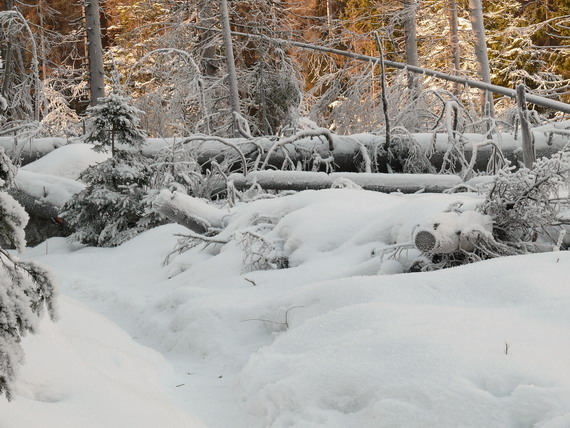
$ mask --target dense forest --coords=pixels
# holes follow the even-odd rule
[[[144,113],[143,126],[149,135],[164,137],[197,133],[232,135],[229,111],[238,109],[251,128],[252,135],[277,135],[296,125],[300,117],[307,117],[322,126],[344,134],[380,130],[386,118],[380,113],[382,93],[379,64],[333,53],[326,48],[378,58],[381,47],[384,59],[483,81],[510,88],[522,83],[532,93],[567,101],[570,73],[568,17],[570,6],[560,0],[483,2],[475,0],[385,1],[328,0],[320,2],[270,1],[229,1],[228,23],[231,28],[239,107],[231,99],[226,78],[228,71],[218,2],[195,1],[128,1],[108,0],[101,3],[97,23],[101,28],[102,64],[106,90],[124,91]],[[82,131],[77,125],[91,100],[89,77],[89,43],[83,7],[71,2],[37,0],[30,2],[3,0],[1,52],[4,66],[0,75],[1,94],[7,103],[0,132],[7,136],[21,125],[40,135],[76,135]],[[385,80],[391,118],[395,126],[428,130],[434,127],[443,102],[455,99],[472,111],[484,110],[474,91],[465,86],[428,77],[408,75],[387,66]],[[505,119],[513,102],[496,94],[492,108]],[[400,114],[405,109],[422,110],[421,119]],[[537,109],[551,118],[556,112]],[[483,6],[481,18],[476,11]]]

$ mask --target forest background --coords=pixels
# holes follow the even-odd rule
[[[390,121],[415,133],[436,128],[447,101],[458,100],[473,115],[485,115],[485,104],[478,101],[479,93],[464,86],[428,77],[414,78],[399,70],[388,68],[382,80],[380,64],[348,58],[337,54],[298,47],[301,43],[378,57],[381,46],[383,58],[513,88],[520,83],[535,94],[567,101],[570,78],[570,56],[566,54],[570,41],[570,6],[563,0],[530,1],[402,0],[252,1],[235,0],[228,2],[236,69],[240,114],[247,120],[252,135],[282,135],[296,128],[303,116],[340,134],[380,131]],[[129,1],[109,0],[102,2],[99,17],[107,88],[128,94],[144,113],[141,124],[150,137],[168,137],[198,133],[232,136],[236,131],[226,77],[228,73],[220,16],[219,3],[202,1]],[[24,130],[30,136],[74,136],[82,134],[81,117],[94,97],[89,91],[89,48],[85,11],[97,2],[82,3],[57,0],[21,2],[13,0],[0,1],[2,11],[0,49],[3,66],[0,73],[0,93],[7,103],[0,127],[0,135],[14,135]],[[513,101],[496,96],[488,114],[496,110],[506,125],[514,123]],[[488,65],[480,57],[481,40],[476,29],[484,27],[484,48],[488,50]],[[386,115],[380,114],[383,93],[389,109]],[[548,119],[556,113],[537,109]],[[482,22],[477,22],[479,7],[483,8]],[[20,12],[26,23],[8,10]],[[380,89],[385,79],[386,91]]]

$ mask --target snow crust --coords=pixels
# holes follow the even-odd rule
[[[210,427],[521,427],[526,426],[565,427],[570,425],[570,311],[569,252],[559,252],[504,258],[432,273],[397,274],[419,254],[414,250],[393,251],[410,240],[416,227],[436,218],[452,204],[462,202],[464,211],[472,211],[480,200],[478,195],[389,195],[353,189],[304,191],[291,196],[256,201],[234,207],[219,240],[228,244],[200,245],[162,265],[184,227],[169,224],[150,230],[117,248],[78,248],[58,237],[29,250],[26,255],[51,266],[59,278],[63,294],[78,298],[127,331],[128,335],[68,297],[62,298],[62,322],[43,326],[43,335],[24,339],[28,357],[13,405],[0,402],[1,428],[42,426],[56,415],[61,426],[195,426],[177,424],[190,412]],[[242,237],[245,230],[252,230],[281,247],[289,260],[289,269],[247,270]],[[166,364],[156,353],[133,343],[131,337],[163,354],[174,368],[174,376],[161,374]]]
[[[85,185],[80,182],[66,178],[53,175],[36,173],[21,168],[16,175],[15,180],[16,186],[27,194],[34,197],[41,202],[47,202],[59,208],[74,195],[84,189]]]
[[[72,180],[77,180],[82,172],[90,166],[102,162],[110,157],[110,153],[99,152],[93,151],[93,144],[86,144],[80,143],[78,144],[71,144],[60,147],[39,159],[20,168],[20,171],[26,171],[43,174],[52,175],[65,178]]]
[[[171,369],[159,354],[134,342],[132,338],[109,321],[75,300],[66,296],[60,296],[59,303],[60,320],[56,323],[43,320],[39,334],[25,338],[26,364],[21,368],[15,390],[15,400],[9,403],[0,399],[0,424],[1,428],[32,427],[52,428],[75,427],[95,428],[108,427],[156,427],[163,426],[185,428],[206,426],[173,402],[170,391],[165,387],[164,380],[172,377]]]

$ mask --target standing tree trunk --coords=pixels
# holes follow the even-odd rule
[[[98,99],[105,96],[104,79],[102,37],[101,33],[100,14],[99,0],[87,0],[85,4],[85,17],[88,51],[89,73],[90,95],[90,105],[93,106],[98,103]]]
[[[210,30],[206,30],[200,37],[200,41],[205,45],[202,50],[202,67],[206,76],[214,76],[218,68],[216,64],[216,46],[213,42],[214,33]],[[205,0],[199,12],[200,19],[204,26],[208,27],[208,28],[213,26],[214,15],[211,2],[207,0]]]
[[[233,114],[240,114],[240,104],[237,81],[237,76],[233,51],[233,46],[231,36],[231,32],[227,2],[226,0],[220,0],[220,7],[224,44],[226,64],[228,71],[228,82],[230,97],[231,108]],[[237,132],[237,126],[235,126],[236,130]]]
[[[404,22],[405,44],[406,64],[418,67],[418,52],[417,41],[416,18],[417,0],[403,0],[404,8],[403,12],[404,14],[403,24]],[[415,74],[408,72],[408,85],[411,92],[411,97],[412,99],[416,98],[418,90]]]
[[[482,0],[469,0],[470,18],[475,41],[475,53],[478,65],[478,74],[480,79],[486,83],[491,83],[490,74],[490,68],[485,33],[483,13],[482,4]],[[488,104],[488,111],[490,116],[494,116],[494,107],[492,95],[489,91],[483,92],[481,97],[482,105],[482,112],[487,112],[487,102]]]
[[[456,0],[448,0],[448,12],[450,28],[450,43],[453,65],[453,74],[459,76],[461,67],[460,60],[459,34],[458,25],[457,4]],[[460,91],[460,87],[458,83],[454,81],[453,86],[453,91],[452,91],[455,96],[459,96]]]
[[[517,99],[519,119],[521,130],[523,157],[523,161],[527,169],[532,169],[536,159],[536,154],[533,134],[530,129],[529,116],[529,112],[527,107],[525,89],[524,85],[520,84],[517,87]]]
[[[3,82],[0,94],[2,97],[7,99],[7,93],[11,83],[12,73],[13,54],[14,38],[11,33],[8,37],[8,44],[4,52],[3,62],[4,64]],[[6,10],[13,10],[13,0],[5,0]]]

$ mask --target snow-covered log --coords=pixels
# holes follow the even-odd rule
[[[155,201],[155,206],[158,212],[170,220],[183,226],[197,233],[203,233],[212,227],[217,228],[223,228],[225,225],[225,219],[229,214],[228,212],[213,206],[197,198],[175,191],[173,192],[165,189],[160,192]]]
[[[476,247],[477,243],[481,238],[490,236],[492,229],[492,218],[474,211],[459,212],[448,212],[442,213],[435,218],[430,226],[417,228],[413,237],[413,243],[416,248],[424,253],[439,254],[447,254],[462,251],[473,251]]]
[[[436,193],[458,186],[463,183],[460,177],[452,175],[414,174],[352,173],[335,173],[327,174],[323,172],[273,171],[256,171],[244,176],[240,174],[233,174],[229,175],[229,181],[233,181],[236,189],[241,190],[246,190],[256,183],[266,190],[293,190],[298,191],[310,189],[316,190],[330,188],[339,179],[347,179],[366,190],[390,193],[391,192],[414,193],[420,191],[424,191]]]
[[[219,137],[197,136],[190,136],[184,139],[162,138],[148,138],[142,152],[147,156],[154,156],[161,150],[171,148],[177,144],[182,144],[196,151],[198,163],[203,165],[216,158],[228,154],[238,153],[233,147],[237,147],[249,161],[253,161],[262,153],[259,164],[263,163],[269,151],[278,143],[280,150],[274,150],[266,164],[280,170],[286,159],[295,163],[302,161],[313,153],[318,154],[324,159],[332,155],[336,171],[355,171],[366,170],[366,163],[362,155],[363,151],[368,151],[370,159],[378,164],[380,171],[387,172],[386,166],[390,161],[380,148],[386,144],[385,135],[364,134],[340,135],[330,133],[330,139],[325,135],[320,137],[312,136],[291,139],[289,144],[283,144],[274,138],[262,137],[251,140],[244,138],[225,138],[225,143],[219,142]],[[552,124],[530,129],[534,139],[537,158],[548,157],[560,150],[568,143],[568,135],[564,133],[566,122],[559,124]],[[21,153],[23,157],[22,164],[42,156],[66,143],[66,139],[34,139],[22,145],[15,147],[13,138],[0,137],[0,146],[4,147],[9,155]],[[430,153],[429,160],[436,169],[440,168],[444,157],[449,148],[449,138],[447,133],[415,133],[410,134],[419,151]],[[509,133],[492,136],[494,143],[501,148],[505,157],[514,165],[522,164],[522,142]],[[474,171],[485,171],[493,149],[492,144],[478,149],[473,165]],[[479,144],[486,139],[481,134],[465,133],[461,136],[465,143],[463,147],[467,161],[471,160],[474,145]],[[371,153],[378,153],[377,159],[373,159]],[[119,145],[121,151],[129,148]]]

